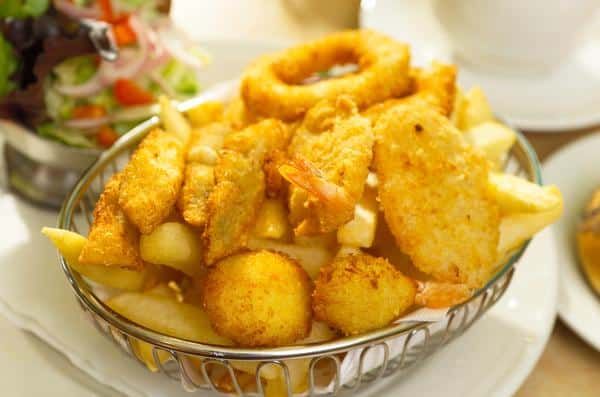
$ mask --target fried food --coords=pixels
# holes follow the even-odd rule
[[[363,108],[392,97],[398,97],[408,93],[410,88],[409,69],[409,50],[407,46],[381,34],[368,30],[358,30],[335,33],[320,39],[291,48],[276,54],[262,57],[249,67],[242,80],[241,93],[246,105],[253,113],[267,117],[276,117],[286,121],[291,121],[299,118],[309,109],[324,99],[332,100],[343,94],[351,95],[359,107]],[[302,81],[314,73],[327,70],[334,65],[353,63],[358,64],[359,71],[333,79],[302,85]]]
[[[187,153],[184,181],[177,203],[179,209],[185,221],[194,226],[201,227],[206,223],[208,215],[207,200],[215,184],[214,167],[218,158],[218,151],[222,147],[225,135],[230,132],[229,126],[223,123],[215,122],[198,129],[193,130]]]
[[[503,173],[493,172],[489,174],[489,186],[491,193],[499,203],[502,214],[506,215],[520,213],[531,213],[548,211],[562,206],[562,196],[556,185],[541,186],[516,176]]]
[[[223,117],[224,107],[222,103],[217,101],[208,101],[200,104],[188,110],[186,114],[191,123],[193,128],[199,128],[214,122],[220,121]]]
[[[295,134],[288,150],[290,158],[278,168],[282,176],[291,183],[289,195],[290,220],[297,235],[307,235],[331,232],[352,219],[354,215],[354,209],[363,192],[373,153],[374,136],[368,120],[359,115],[355,103],[347,96],[342,96],[334,101],[322,101],[310,110]]]
[[[123,180],[123,173],[112,176],[109,180],[94,209],[93,215],[94,219],[89,232],[87,241],[82,248],[78,261],[83,265],[97,265],[114,266],[138,270],[142,269],[144,265],[139,252],[139,232],[128,220],[118,203],[120,185]]]
[[[138,291],[145,287],[150,281],[154,279],[156,269],[151,266],[146,266],[141,270],[130,270],[100,265],[84,265],[80,263],[79,257],[83,248],[88,242],[86,238],[76,233],[66,230],[44,227],[41,232],[48,237],[66,260],[70,267],[85,277],[93,281],[113,288],[131,291]]]
[[[281,239],[291,234],[291,228],[289,224],[287,210],[284,203],[280,200],[274,199],[266,199],[263,203],[258,213],[252,234],[258,238],[273,239]]]
[[[154,129],[142,141],[123,170],[119,189],[118,204],[131,222],[144,234],[149,234],[168,217],[175,205],[183,180],[185,151],[185,147],[178,138],[159,129]]]
[[[379,194],[386,220],[400,248],[409,255],[417,268],[443,282],[463,283],[473,287],[480,287],[487,281],[497,262],[497,250],[499,238],[500,212],[498,205],[488,191],[489,162],[481,154],[470,146],[447,118],[427,107],[419,105],[400,105],[391,109],[381,117],[375,128],[377,139],[375,149],[375,163],[379,179]]]
[[[325,323],[347,335],[357,334],[386,326],[413,305],[416,291],[416,287],[413,281],[404,276],[384,258],[377,258],[370,255],[360,253],[349,255],[339,256],[330,264],[321,269],[319,276],[316,280],[312,306],[316,319]]]
[[[231,128],[235,130],[243,129],[244,128],[259,121],[259,117],[248,109],[243,99],[238,95],[233,98],[227,105],[224,110],[223,118],[224,122],[228,123]]]
[[[164,265],[179,270],[192,277],[201,275],[203,269],[201,264],[202,260],[200,237],[191,227],[179,222],[166,222],[155,228],[151,234],[141,236],[140,241],[140,253],[144,261],[159,265]]]
[[[476,86],[462,96],[462,99],[455,105],[457,105],[453,115],[455,125],[462,131],[467,131],[483,123],[496,120],[493,113],[486,96],[481,88]]]
[[[415,303],[421,306],[435,309],[455,306],[468,300],[473,295],[473,289],[464,284],[444,283],[429,281],[426,282],[418,282],[418,290],[415,297]]]
[[[280,346],[290,344],[309,335],[311,324],[311,314],[310,301],[311,285],[307,274],[295,261],[279,254],[266,251],[260,251],[234,255],[222,260],[209,270],[203,284],[203,296],[204,306],[213,326],[218,333],[233,340],[241,346]]]
[[[465,133],[466,139],[474,146],[482,150],[486,156],[492,163],[495,169],[500,169],[510,149],[516,140],[516,133],[508,127],[500,123],[493,121],[486,121],[472,128]]]
[[[590,201],[586,207],[576,235],[579,258],[583,269],[592,288],[598,293],[600,293],[600,196],[600,190],[595,190]]]
[[[252,225],[264,199],[265,191],[265,185],[264,174],[259,164],[234,151],[223,151],[215,170],[216,184],[208,199],[208,211],[209,215],[206,227],[203,234],[205,249],[204,259],[206,264],[210,266],[216,261],[235,252],[245,246],[248,232]]]
[[[202,343],[220,345],[231,345],[232,341],[218,334],[212,328],[207,315],[201,308],[178,302],[170,298],[152,294],[128,292],[109,298],[106,303],[110,308],[122,316],[142,326],[166,335]]]
[[[436,109],[445,116],[449,116],[452,111],[455,99],[456,91],[456,67],[437,62],[433,62],[428,69],[415,69],[411,70],[411,76],[413,80],[413,92],[411,95],[399,98],[394,98],[375,104],[363,112],[363,115],[368,118],[374,126],[380,116],[393,107],[399,104],[421,104],[425,106],[429,106]]]
[[[378,220],[378,209],[379,205],[377,198],[376,191],[372,189],[366,189],[363,195],[355,207],[354,214],[354,218],[347,223],[339,227],[337,231],[337,239],[340,244],[344,246],[367,248],[372,246],[375,236]]]
[[[224,143],[224,149],[215,168],[215,178],[216,184],[208,199],[208,220],[203,235],[206,248],[205,253],[205,261],[207,265],[211,265],[217,260],[233,253],[246,245],[247,234],[254,223],[258,212],[265,198],[265,177],[263,169],[265,159],[268,153],[274,150],[280,150],[286,147],[289,140],[289,131],[284,124],[276,120],[269,119],[260,122],[240,131],[228,135]]]
[[[159,98],[160,112],[160,119],[166,131],[170,134],[178,138],[186,146],[188,142],[191,134],[191,126],[182,114],[178,111],[167,97],[162,96]]]

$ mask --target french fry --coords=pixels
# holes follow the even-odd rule
[[[258,213],[253,233],[257,238],[272,239],[279,239],[290,234],[291,228],[288,220],[287,211],[282,201],[275,199],[266,199],[263,203]]]
[[[553,185],[547,186],[541,186],[516,176],[508,174],[491,172],[489,176],[489,187],[492,194],[496,199],[499,204],[503,214],[532,213],[545,212],[562,206],[562,196],[557,187]]]
[[[463,131],[467,131],[472,128],[487,121],[491,121],[495,120],[494,116],[488,101],[484,93],[481,88],[476,86],[466,93],[463,99],[464,103],[460,104],[455,114],[456,126]]]
[[[202,127],[212,122],[219,121],[222,117],[224,108],[222,103],[217,101],[209,101],[198,105],[193,108],[189,109],[186,114],[191,123],[195,128]]]
[[[128,292],[113,297],[106,302],[109,307],[119,314],[140,325],[158,332],[171,336],[202,343],[221,345],[232,345],[231,341],[217,334],[212,328],[205,312],[200,308],[189,304],[177,302],[171,298],[151,294]]]
[[[375,192],[366,190],[362,197],[356,205],[353,219],[339,228],[337,232],[337,239],[339,243],[345,246],[367,248],[372,246],[374,239],[377,225],[378,205]]]
[[[256,250],[265,249],[285,254],[298,261],[300,265],[304,268],[311,278],[316,278],[321,267],[331,261],[333,254],[326,246],[302,246],[293,244],[289,244],[267,239],[249,238],[247,245],[247,249]]]
[[[192,228],[182,223],[174,222],[167,222],[155,228],[151,234],[140,236],[140,252],[143,260],[150,263],[168,266],[181,271],[190,276],[198,276],[202,273],[201,244],[199,236]]]
[[[500,167],[503,161],[516,139],[516,135],[514,131],[503,124],[493,121],[487,121],[472,128],[465,133],[465,136],[469,142],[483,151],[486,156],[493,164],[496,169]]]
[[[189,123],[181,113],[176,109],[168,98],[164,96],[159,97],[160,113],[160,118],[164,127],[167,132],[176,136],[180,139],[182,143],[187,144],[190,138],[191,132],[191,127]]]
[[[500,237],[498,245],[498,253],[499,258],[505,258],[508,254],[547,226],[551,224],[561,216],[563,209],[562,200],[560,205],[552,209],[543,212],[529,213],[519,213],[503,217],[500,226]]]
[[[147,266],[140,271],[127,270],[116,267],[111,267],[100,265],[82,265],[79,261],[79,256],[83,247],[87,242],[86,238],[76,233],[66,230],[54,228],[44,227],[41,232],[50,240],[65,258],[67,262],[72,268],[83,276],[95,282],[114,288],[130,291],[137,291],[141,290],[152,276],[155,267]]]

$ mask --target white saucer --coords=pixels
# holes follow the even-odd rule
[[[401,395],[463,397],[461,396],[511,397],[528,375],[539,358],[548,339],[554,322],[557,297],[558,268],[550,231],[545,231],[534,239],[518,266],[513,282],[504,296],[493,309],[460,338],[436,354],[405,378],[390,377],[365,390],[363,396],[389,397]],[[4,266],[0,276],[0,312],[7,316],[15,325],[25,327],[56,348],[65,352],[69,359],[90,375],[118,390],[142,397],[171,397],[187,395],[182,389],[159,376],[150,374],[103,339],[81,315],[49,244],[38,232],[43,225],[54,224],[54,216],[31,207],[8,193],[0,194],[0,216],[3,226],[0,230],[0,262]],[[273,45],[244,42],[220,41],[206,44],[211,54],[216,54],[210,70],[210,82],[235,78],[250,58],[273,49]],[[6,359],[0,353],[0,362]],[[52,292],[47,294],[49,284]]]
[[[568,325],[572,329],[597,350],[600,350],[600,300],[588,285],[579,268],[577,253],[575,247],[575,228],[580,218],[581,212],[594,189],[600,186],[600,132],[593,135],[579,139],[560,150],[548,159],[543,167],[545,182],[557,184],[563,194],[566,205],[564,215],[554,227],[555,237],[560,267],[560,286],[558,310],[561,317]]]
[[[575,52],[571,58],[550,73],[542,75],[529,75],[525,76],[491,73],[460,61],[453,56],[449,42],[433,14],[430,0],[415,1],[403,0],[361,0],[360,25],[379,30],[411,44],[413,59],[420,64],[424,64],[433,59],[450,61],[459,65],[459,82],[465,87],[476,85],[482,86],[489,97],[495,111],[511,123],[524,130],[556,131],[586,127],[600,123],[600,14],[587,28],[582,40],[585,44]]]

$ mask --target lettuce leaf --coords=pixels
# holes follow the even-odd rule
[[[18,67],[18,61],[15,55],[12,45],[0,34],[0,97],[5,95],[14,89],[16,85],[11,77],[16,71]]]
[[[39,16],[45,13],[49,6],[49,0],[0,0],[0,17],[22,18],[35,17]]]

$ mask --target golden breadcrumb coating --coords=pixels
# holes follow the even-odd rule
[[[384,101],[374,105],[363,112],[364,116],[370,119],[373,126],[385,111],[399,104],[419,103],[430,106],[438,110],[442,114],[447,117],[452,113],[456,92],[456,77],[457,73],[455,65],[448,65],[437,62],[433,62],[429,68],[425,69],[420,69],[416,68],[411,70],[411,75],[413,78],[413,94],[402,98],[395,98]]]
[[[373,153],[374,136],[368,120],[359,115],[355,103],[347,96],[343,96],[334,101],[322,101],[309,110],[303,122],[297,130],[288,149],[288,153],[292,161],[286,168],[280,169],[286,178],[292,182],[289,191],[290,220],[297,235],[306,235],[331,232],[352,219],[354,215],[354,207],[362,195]]]
[[[461,133],[442,115],[428,107],[417,105],[399,105],[386,112],[380,119],[376,126],[375,164],[379,180],[379,195],[385,218],[401,249],[409,255],[417,268],[441,281],[466,284],[472,287],[481,287],[491,274],[497,261],[497,249],[499,237],[500,213],[498,205],[488,191],[487,184],[490,165],[483,155],[465,141]]]
[[[331,263],[321,268],[320,273],[315,283],[312,306],[316,319],[324,322],[348,335],[358,334],[383,327],[389,324],[413,305],[416,291],[416,287],[413,281],[405,276],[385,259],[374,257],[367,254],[360,253],[340,256]]]
[[[149,234],[169,216],[177,199],[183,181],[185,150],[184,146],[178,138],[160,129],[155,129],[144,138],[123,170],[119,195],[119,204],[131,222],[144,234]]]
[[[141,269],[144,265],[139,252],[139,233],[126,217],[118,204],[119,188],[122,178],[122,174],[115,174],[107,183],[104,190],[96,204],[93,214],[94,219],[86,242],[79,257],[79,262],[84,265],[96,265],[117,266],[132,269]]]
[[[311,285],[308,276],[301,266],[288,257],[268,251],[260,251],[237,254],[222,260],[210,269],[203,282],[203,305],[215,330],[220,334],[233,340],[241,346],[279,346],[288,345],[307,336],[310,331],[312,318],[310,303]]]
[[[203,236],[205,244],[205,262],[209,265],[222,258],[235,252],[246,245],[247,233],[255,221],[259,209],[265,197],[265,175],[263,169],[266,157],[273,151],[285,149],[289,141],[289,129],[279,121],[271,119],[266,119],[243,130],[229,134],[226,138],[223,149],[215,168],[215,186],[208,199],[208,220]]]

